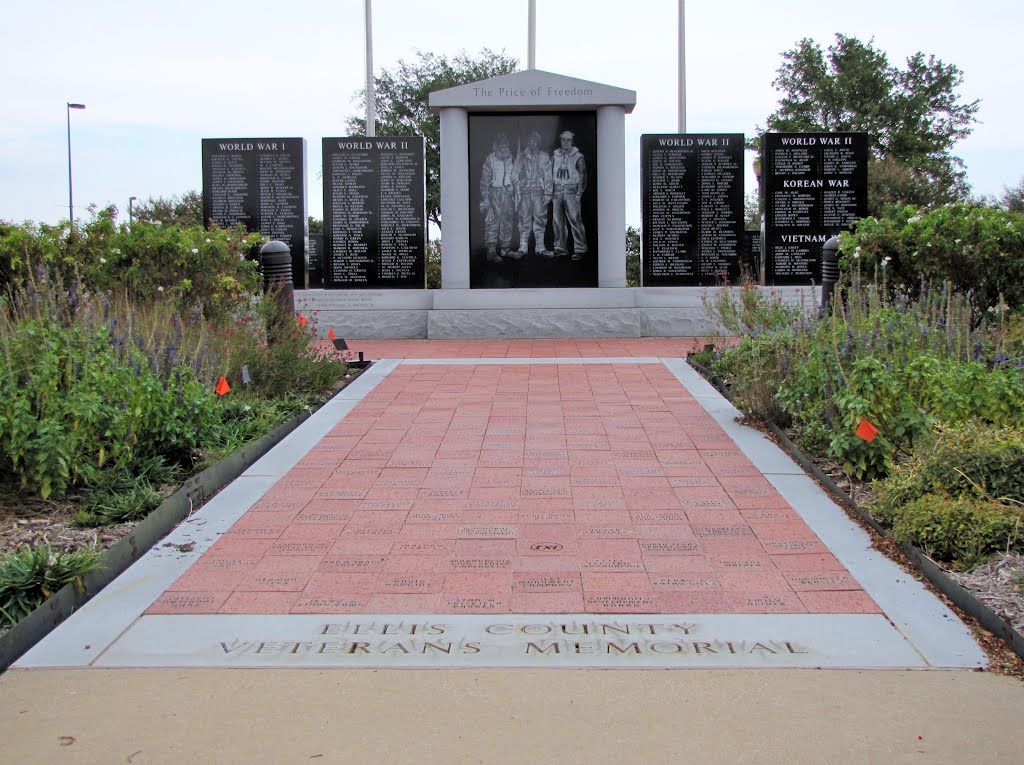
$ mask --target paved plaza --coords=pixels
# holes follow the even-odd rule
[[[393,667],[978,667],[986,660],[964,625],[913,578],[871,548],[870,539],[792,460],[761,434],[736,422],[737,411],[682,360],[695,340],[383,341],[352,344],[377,363],[17,664],[23,667],[298,666]]]
[[[973,671],[987,662],[968,629],[914,578],[871,548],[871,540],[787,455],[756,431],[736,422],[737,411],[683,361],[694,340],[349,342],[375,364],[0,677],[0,730],[12,761],[48,763],[311,762],[623,762],[641,760],[706,763],[1019,762],[1020,681]]]

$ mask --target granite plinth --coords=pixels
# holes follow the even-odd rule
[[[641,315],[635,308],[605,309],[520,309],[481,310],[432,310],[428,317],[428,337],[438,339],[461,338],[499,338],[506,337],[529,338],[588,337],[640,337],[642,329]]]
[[[701,337],[730,334],[710,319],[703,304],[723,288],[630,288],[469,290],[311,290],[296,292],[296,310],[315,315],[322,336],[332,327],[337,337],[371,339],[542,338],[571,338]],[[813,306],[818,303],[814,288],[790,287],[773,290],[780,299],[795,305]]]

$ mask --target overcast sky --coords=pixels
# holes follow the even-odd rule
[[[0,68],[3,98],[0,123],[0,219],[54,222],[68,214],[66,101],[85,103],[87,110],[71,112],[76,216],[90,203],[114,204],[126,212],[129,197],[167,196],[201,188],[201,137],[304,137],[308,143],[309,213],[321,216],[320,138],[345,134],[344,120],[358,111],[352,96],[364,85],[363,0],[133,0],[10,2],[4,8]],[[807,36],[827,48],[837,32],[875,42],[897,65],[919,50],[964,71],[963,99],[981,99],[980,124],[954,151],[966,161],[974,193],[996,194],[1024,177],[1024,139],[1021,132],[1024,69],[1018,65],[1024,22],[1019,0],[859,0],[843,4],[816,0],[690,0],[686,3],[688,131],[752,133],[777,106],[778,94],[771,85],[783,53]],[[637,91],[637,107],[627,118],[627,223],[640,225],[639,148],[641,134],[677,131],[677,0],[537,0],[537,68]],[[517,57],[526,68],[528,0],[373,0],[374,62],[378,73],[419,50],[450,55],[487,48]],[[748,161],[747,188],[754,187]]]

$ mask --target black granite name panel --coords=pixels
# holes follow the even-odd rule
[[[868,134],[839,132],[798,134],[766,133],[763,138],[762,168],[765,200],[765,263],[767,284],[803,285],[820,283],[821,248],[824,242],[867,215],[867,180]]]
[[[309,289],[323,289],[323,264],[324,242],[324,235],[321,233],[311,234],[308,237],[309,284]]]
[[[426,239],[424,145],[422,137],[381,137],[323,138],[324,244],[322,276],[325,287],[355,289],[424,288],[426,281]]]
[[[306,250],[307,220],[306,189],[306,141],[301,138],[227,138],[229,139],[202,139],[203,215],[206,226],[232,227],[240,223],[249,229],[283,242],[291,249],[293,268],[293,281],[296,288],[308,287],[308,266]]]
[[[740,277],[743,223],[743,163],[744,141],[742,134],[669,134],[641,136],[642,201],[642,266],[644,286],[695,286],[737,282]]]

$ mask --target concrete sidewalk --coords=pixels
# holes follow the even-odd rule
[[[87,670],[13,670],[0,677],[0,728],[6,762],[29,764],[274,763],[635,763],[639,762],[792,765],[929,763],[1011,765],[1021,762],[1020,716],[1024,686],[1014,679],[967,671],[739,670],[646,671],[488,670],[219,670]]]
[[[0,678],[0,715],[27,761],[133,761],[484,761],[620,761],[651,757],[719,762],[1019,762],[1014,726],[1024,693],[1018,682],[976,673],[986,660],[966,626],[914,579],[872,548],[869,537],[774,443],[734,421],[738,412],[680,359],[692,340],[559,341],[349,343],[377,363]]]

